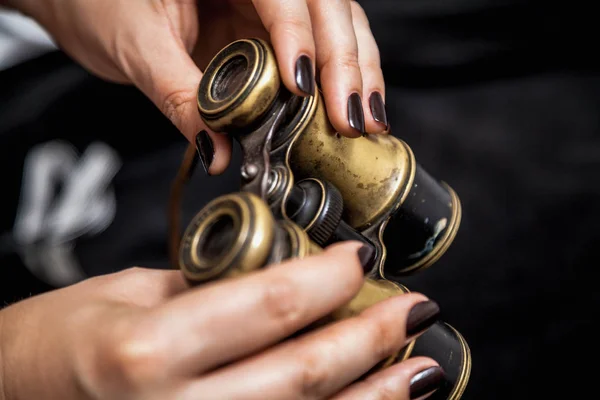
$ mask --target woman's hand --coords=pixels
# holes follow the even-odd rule
[[[64,289],[37,296],[8,307],[0,312],[0,376],[4,377],[4,388],[0,387],[0,400],[27,399],[163,400],[228,399],[317,399],[334,397],[338,399],[408,399],[428,393],[437,387],[423,384],[439,382],[439,368],[422,372],[438,365],[429,358],[409,359],[374,375],[367,380],[352,384],[381,360],[392,354],[425,329],[435,307],[421,294],[402,295],[378,304],[357,317],[344,320],[290,340],[285,338],[346,303],[357,293],[363,281],[357,243],[345,243],[332,246],[319,255],[292,261],[245,276],[190,289],[178,271],[163,271],[134,268],[123,272],[91,279]],[[426,380],[410,383],[414,376],[425,376]]]
[[[202,75],[198,65],[204,67],[219,50],[236,39],[258,37],[268,40],[274,48],[284,84],[289,90],[298,95],[312,94],[315,89],[315,71],[318,74],[331,123],[340,133],[349,137],[358,137],[362,132],[379,133],[387,130],[387,120],[384,103],[385,90],[378,49],[365,14],[357,2],[348,0],[176,0],[97,1],[82,0],[7,0],[9,4],[34,18],[46,28],[62,49],[90,71],[108,80],[135,85],[148,96],[193,144],[197,133],[206,128],[199,116],[196,104],[196,90]],[[231,145],[227,137],[208,131],[215,150],[208,171],[213,174],[222,173],[230,161]]]

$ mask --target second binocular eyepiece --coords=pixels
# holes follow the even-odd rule
[[[305,230],[289,220],[275,220],[267,204],[259,197],[249,192],[239,192],[219,197],[208,204],[196,215],[186,229],[179,251],[179,266],[188,281],[193,286],[215,280],[238,276],[294,258],[301,258],[321,252],[322,248],[310,240]],[[466,342],[459,332],[446,323],[437,322],[404,348],[380,362],[369,373],[414,356],[426,356],[435,359],[445,371],[446,379],[445,385],[433,395],[433,399],[459,399],[464,391],[470,372],[470,351]],[[367,278],[357,295],[347,304],[308,327],[302,333],[326,324],[355,316],[372,305],[391,297],[408,293],[408,289],[402,285],[386,280]]]
[[[233,135],[241,143],[248,142],[279,108],[287,104],[286,115],[272,139],[271,153],[273,160],[278,161],[280,189],[274,188],[272,193],[284,192],[289,182],[312,178],[331,184],[340,192],[344,203],[342,219],[349,226],[374,243],[380,254],[375,270],[388,279],[397,280],[408,274],[432,265],[446,252],[456,235],[461,219],[461,206],[458,196],[449,186],[434,179],[416,162],[413,152],[406,143],[389,134],[367,136],[354,139],[340,136],[330,124],[321,94],[307,97],[293,96],[282,84],[272,47],[258,38],[235,41],[223,49],[213,58],[206,69],[198,90],[198,106],[201,117],[212,130]]]

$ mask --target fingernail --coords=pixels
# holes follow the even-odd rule
[[[209,170],[211,164],[214,158],[214,148],[213,143],[207,131],[203,130],[195,137],[196,147],[200,161],[206,173],[210,175]]]
[[[378,92],[373,92],[370,97],[369,100],[370,109],[374,120],[384,125],[387,131],[388,125],[387,114],[385,105],[383,99],[382,95]]]
[[[416,374],[410,381],[410,399],[417,399],[425,395],[438,389],[441,385],[444,379],[444,373],[441,367],[435,366],[424,370]]]
[[[376,255],[375,249],[371,246],[367,245],[363,245],[357,252],[358,257],[361,264],[363,268],[365,274],[369,273],[372,269],[375,263],[375,253]]]
[[[362,135],[365,133],[365,123],[363,109],[361,99],[359,93],[354,93],[348,97],[348,120],[349,124],[352,128],[356,130]]]
[[[315,89],[315,80],[312,63],[309,57],[304,54],[297,59],[296,64],[295,77],[297,86],[300,90],[308,95],[314,95]]]
[[[428,328],[434,323],[435,323],[439,315],[440,311],[438,304],[430,299],[419,303],[414,306],[409,313],[407,321],[407,336],[413,336],[423,331]]]

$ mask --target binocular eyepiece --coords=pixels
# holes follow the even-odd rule
[[[275,58],[269,45],[259,39],[235,41],[217,54],[206,69],[198,90],[198,107],[202,118],[212,130],[233,135],[240,143],[246,156],[241,175],[249,179],[260,170],[260,163],[253,162],[251,155],[257,150],[257,139],[265,139],[260,130],[272,122],[272,115],[285,106],[278,127],[271,137],[271,171],[265,171],[273,176],[269,189],[272,198],[269,203],[280,214],[286,217],[285,200],[295,181],[314,177],[336,188],[344,201],[342,220],[377,248],[377,261],[374,266],[381,276],[394,280],[432,265],[445,253],[456,235],[461,219],[461,206],[458,196],[448,185],[435,180],[416,162],[414,154],[406,143],[389,134],[369,135],[354,139],[340,136],[330,124],[321,95],[298,97],[291,94],[281,82]],[[332,239],[312,237],[317,241]]]
[[[433,265],[448,249],[457,233],[461,218],[461,203],[451,187],[434,179],[416,162],[414,154],[407,144],[391,135],[367,135],[354,139],[340,136],[329,122],[320,92],[308,97],[296,97],[282,85],[273,51],[267,43],[258,39],[247,39],[233,42],[218,53],[206,68],[198,89],[198,109],[203,120],[213,131],[230,134],[242,148],[241,191],[214,199],[197,213],[177,243],[177,266],[192,285],[243,274],[292,258],[301,258],[320,252],[324,246],[340,241],[357,240],[375,249],[363,287],[351,302],[309,328],[355,315],[370,306],[389,297],[409,293],[399,282],[403,277]],[[460,399],[467,384],[471,368],[470,349],[461,334],[446,323],[438,322],[400,351],[382,362],[376,369],[385,367],[413,356],[422,355],[434,358],[445,369],[447,384],[432,395],[432,399]]]
[[[219,197],[207,204],[191,221],[184,234],[179,253],[181,270],[189,283],[194,286],[215,280],[239,276],[293,258],[301,258],[320,253],[323,249],[312,241],[305,230],[292,221],[284,219],[276,220],[266,202],[251,192],[238,192]],[[446,380],[443,386],[432,395],[431,399],[459,399],[465,389],[470,372],[470,352],[466,342],[459,332],[446,323],[438,321],[406,346],[379,363],[368,374],[415,356],[421,355],[435,359],[444,369]],[[405,286],[388,280],[367,278],[357,295],[347,304],[302,330],[302,333],[326,324],[354,316],[371,306],[390,297],[410,293]]]

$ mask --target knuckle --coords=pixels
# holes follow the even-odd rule
[[[117,379],[121,387],[132,390],[138,389],[150,382],[155,382],[165,372],[160,370],[160,366],[164,365],[166,360],[160,353],[156,344],[147,334],[128,333],[117,339],[113,339],[111,344],[107,348],[104,353],[106,358],[104,362],[112,377]]]
[[[364,61],[361,64],[361,71],[364,73],[369,73],[371,74],[376,73],[380,76],[382,74],[381,70],[381,66],[380,61],[379,54],[378,52],[372,55],[374,56]]]
[[[358,61],[358,50],[353,48],[354,49],[348,49],[339,53],[331,55],[326,64],[330,64],[345,71],[350,71],[354,70],[358,71],[360,69]]]
[[[181,128],[181,126],[185,120],[186,112],[190,104],[193,100],[193,96],[189,91],[183,90],[176,90],[165,96],[161,108],[166,117],[176,125]]]
[[[282,326],[286,330],[291,327],[302,318],[303,312],[303,308],[301,304],[300,296],[298,295],[296,287],[292,280],[286,277],[279,277],[276,279],[272,280],[263,292],[261,301],[269,316]]]
[[[282,34],[295,36],[298,38],[303,38],[311,35],[312,29],[310,22],[302,19],[296,18],[289,18],[282,21],[277,21],[273,28],[277,31],[276,34]]]
[[[313,399],[322,398],[326,390],[328,383],[331,378],[331,374],[330,369],[327,364],[323,361],[323,355],[317,351],[309,351],[301,359],[300,365],[299,384],[299,393],[301,399]]]
[[[123,276],[143,276],[146,271],[146,269],[142,267],[138,266],[133,266],[131,267],[126,269],[122,271]]]
[[[135,266],[137,267],[132,267],[116,272],[112,274],[105,275],[100,278],[104,279],[103,283],[107,284],[108,286],[112,288],[125,285],[135,280],[136,287],[138,285],[146,279],[146,276],[144,268]]]
[[[123,270],[108,274],[98,276],[94,277],[90,280],[84,282],[84,283],[93,281],[94,282],[104,289],[110,291],[114,290],[115,288],[121,286],[135,278],[136,272],[133,268],[128,268]]]

